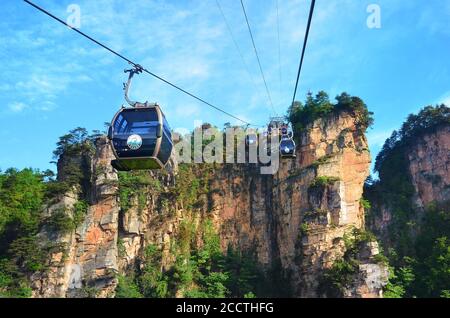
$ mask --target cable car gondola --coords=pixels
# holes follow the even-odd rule
[[[120,171],[158,169],[163,169],[170,158],[173,146],[170,127],[162,111],[157,103],[145,103],[133,102],[128,99],[128,92],[133,74],[138,74],[142,72],[142,68],[138,66],[134,69],[125,71],[130,73],[128,81],[124,87],[126,101],[133,107],[122,107],[113,118],[109,130],[108,134],[116,160],[112,160],[111,164],[116,169]]]
[[[281,134],[282,136],[286,136],[291,139],[293,139],[293,132],[292,128],[290,124],[284,124],[281,128]]]
[[[293,139],[294,135],[293,136],[293,131],[291,130],[289,130],[287,134],[287,136],[291,139]]]
[[[271,117],[268,126],[268,131],[270,135],[280,135],[282,132],[282,127],[284,124],[284,118],[282,117]]]
[[[279,147],[280,153],[282,158],[295,158],[296,156],[295,152],[296,148],[295,142],[290,138],[287,136],[282,136]]]

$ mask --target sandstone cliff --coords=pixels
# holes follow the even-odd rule
[[[116,196],[117,190],[117,175],[110,164],[113,155],[105,139],[99,139],[97,145],[97,151],[94,156],[86,153],[76,157],[62,157],[58,163],[59,177],[62,181],[66,176],[63,171],[70,163],[81,166],[86,187],[80,185],[74,186],[72,190],[55,199],[55,203],[46,208],[49,215],[62,208],[65,213],[71,214],[74,205],[81,196],[90,204],[86,216],[80,226],[73,231],[66,233],[55,232],[44,228],[40,235],[63,244],[66,250],[52,255],[50,271],[33,278],[33,293],[35,297],[90,297],[93,289],[101,291],[95,296],[104,297],[113,294],[116,283],[115,275],[118,271],[117,256],[118,222],[119,208]]]
[[[82,168],[84,182],[56,199],[46,210],[49,215],[62,209],[70,215],[76,201],[82,197],[88,204],[87,215],[74,231],[60,233],[43,228],[40,235],[64,244],[66,251],[53,254],[50,272],[33,276],[33,296],[38,297],[113,297],[117,282],[117,274],[124,273],[130,268],[139,266],[144,247],[150,244],[158,246],[162,252],[161,270],[167,270],[174,261],[171,248],[179,233],[182,221],[189,220],[200,231],[200,224],[209,218],[220,236],[221,247],[224,251],[230,246],[240,250],[253,251],[260,267],[268,273],[274,269],[291,286],[285,286],[289,296],[302,297],[317,297],[328,296],[323,283],[324,274],[333,268],[334,263],[348,254],[350,250],[345,238],[357,229],[364,230],[364,211],[361,202],[364,181],[369,173],[370,156],[365,136],[356,125],[354,116],[346,112],[335,112],[323,119],[316,120],[300,133],[296,159],[283,161],[276,175],[260,175],[258,165],[247,164],[203,166],[192,170],[204,179],[208,189],[197,192],[196,205],[188,206],[178,201],[173,190],[183,182],[178,172],[177,163],[172,161],[166,172],[149,172],[151,178],[158,181],[157,186],[145,186],[120,198],[129,201],[125,209],[118,195],[118,176],[109,164],[113,154],[105,138],[98,139],[95,154],[84,154],[69,160]],[[339,295],[346,297],[379,297],[387,280],[387,267],[375,260],[379,250],[376,242],[366,241],[359,242],[354,256],[358,259],[357,268]],[[58,167],[60,178],[64,178],[63,172],[67,159],[61,158]],[[198,244],[202,245],[200,232],[198,232]],[[426,193],[420,199],[426,199]]]
[[[420,226],[424,211],[432,203],[443,205],[450,201],[450,127],[447,123],[437,127],[413,139],[404,147],[395,150],[402,159],[402,168],[391,175],[380,179],[381,184],[368,189],[368,194],[372,202],[371,216],[368,225],[382,240],[386,248],[395,246],[396,242],[391,237],[398,229],[390,228],[390,226],[398,227],[411,221]],[[398,197],[387,197],[378,187],[383,187],[385,181],[389,182],[390,178],[395,179],[398,174],[403,174],[404,184],[398,183],[398,188],[387,192],[398,192]],[[405,220],[399,221],[395,211],[401,202],[400,210],[412,210]],[[410,231],[413,237],[418,230],[412,227]]]
[[[450,178],[450,109],[445,105],[425,106],[416,114],[410,114],[399,130],[392,133],[391,137],[387,139],[375,162],[375,168],[379,175],[379,180],[368,180],[365,188],[364,197],[369,200],[364,202],[368,209],[366,216],[367,227],[378,237],[382,245],[383,253],[387,258],[391,267],[391,276],[385,291],[386,297],[446,297],[449,284],[448,265],[448,255],[450,220],[450,194],[449,190]]]
[[[424,207],[434,201],[441,202],[445,202],[450,200],[450,125],[439,127],[434,131],[421,137],[416,141],[415,145],[411,147],[408,153],[408,160],[409,164],[408,169],[412,178],[412,183],[415,189],[415,194],[414,201],[416,206]]]

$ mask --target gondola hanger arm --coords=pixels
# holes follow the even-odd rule
[[[89,40],[97,45],[98,45],[111,53],[131,64],[133,67],[138,68],[144,72],[169,85],[174,88],[208,106],[215,109],[220,112],[241,122],[248,125],[248,122],[238,117],[211,103],[171,82],[134,62],[128,58],[117,52],[83,32],[78,29],[73,27],[66,22],[29,0],[23,0],[23,1],[65,26]]]
[[[137,74],[141,74],[144,70],[142,66],[138,64],[132,64],[134,68],[124,70],[124,73],[129,73],[129,75],[128,79],[126,83],[124,83],[124,91],[125,99],[130,106],[135,107],[146,107],[150,104],[146,101],[145,103],[141,103],[136,101],[132,101],[129,97],[129,90],[131,86],[131,82],[134,75]]]

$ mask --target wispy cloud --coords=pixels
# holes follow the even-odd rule
[[[14,113],[20,113],[30,107],[24,103],[20,102],[13,102],[8,105],[8,109]]]
[[[176,117],[189,116],[199,116],[201,113],[199,106],[194,104],[184,104],[186,105],[177,106],[174,111],[173,115],[178,116]]]
[[[0,91],[8,91],[10,90],[12,86],[10,84],[4,83],[5,84],[0,84]]]
[[[450,91],[446,93],[439,98],[438,103],[439,104],[444,104],[450,107]]]
[[[392,131],[390,127],[397,127],[410,111],[406,105],[425,104],[435,102],[449,102],[450,94],[437,98],[449,89],[444,86],[449,82],[450,71],[444,56],[448,49],[450,1],[432,1],[376,0],[382,10],[382,30],[368,30],[366,25],[368,1],[330,0],[317,3],[298,91],[297,99],[302,100],[308,90],[316,91],[320,89],[330,92],[331,97],[343,91],[359,96],[365,100],[376,115],[375,129],[368,132],[371,150],[379,148]],[[231,113],[250,120],[254,124],[263,125],[272,114],[239,1],[219,0],[245,62],[240,57],[214,0],[168,1],[76,0],[81,9],[81,30],[157,74]],[[2,1],[3,17],[0,21],[0,67],[2,74],[0,89],[1,116],[17,117],[24,129],[16,132],[25,138],[33,131],[41,131],[43,135],[39,139],[48,149],[39,146],[39,151],[49,153],[59,135],[77,125],[93,128],[103,124],[123,101],[121,83],[127,79],[122,70],[130,65],[19,1]],[[247,10],[267,82],[277,113],[284,114],[291,101],[310,0],[279,1],[279,20],[277,20],[275,1],[245,0]],[[233,120],[150,76],[144,74],[135,78],[131,92],[132,99],[160,103],[171,125],[192,129],[194,120],[199,118],[219,126]],[[63,20],[67,17],[67,1],[35,0]],[[278,60],[277,23],[280,29],[281,65]],[[10,119],[8,129],[14,131],[19,125]],[[38,122],[46,118],[53,124],[45,127]],[[422,46],[416,38],[425,39]],[[43,153],[40,161],[48,161]]]
[[[67,86],[68,79],[60,76],[55,76],[47,74],[44,72],[37,73],[32,73],[26,80],[17,82],[15,86],[16,91],[29,97],[33,98],[37,96],[44,96],[48,98],[52,97],[59,92],[65,90]]]
[[[433,8],[429,7],[424,8],[421,13],[419,22],[418,26],[427,29],[429,33],[434,34],[438,33],[443,34],[450,35],[450,2],[446,1],[435,2]],[[436,9],[442,14],[436,15]],[[438,5],[438,8],[434,7]]]
[[[37,104],[35,108],[41,111],[46,112],[52,111],[57,108],[57,104],[55,102],[49,101],[44,101],[42,102]]]
[[[367,137],[369,144],[373,147],[381,147],[385,144],[386,139],[390,137],[394,129],[386,129],[384,130],[371,130],[367,133]]]
[[[262,113],[272,113],[258,69],[243,15],[238,2],[220,1],[254,79],[248,77],[217,7],[208,1],[194,1],[187,3],[148,1],[130,1],[123,5],[114,0],[80,1],[82,30],[109,46],[176,84],[233,113],[237,112],[256,121],[254,109],[262,109],[256,114],[259,118]],[[126,80],[120,70],[116,76],[111,76],[111,69],[123,68],[123,63],[104,50],[93,45],[50,20],[39,18],[42,29],[22,30],[15,39],[9,39],[8,46],[18,51],[28,51],[27,58],[16,65],[5,65],[16,79],[14,95],[20,94],[33,102],[56,102],[61,95],[66,93],[68,88],[90,81],[97,83],[115,83]],[[296,71],[300,46],[303,38],[309,4],[308,0],[296,0],[280,2],[279,9],[280,20],[276,19],[275,2],[248,1],[246,4],[268,84],[277,112],[282,115],[290,102]],[[347,0],[318,6],[307,62],[311,69],[322,67],[324,57],[339,59],[341,53],[330,40],[329,30],[331,22],[343,10],[354,12],[356,7],[352,1]],[[175,108],[185,104],[189,97],[177,93],[165,84],[144,77],[134,80],[132,95],[141,100],[157,100]],[[282,62],[278,64],[276,23],[279,23],[282,52]],[[64,18],[65,7],[54,2],[47,9]],[[317,74],[313,73],[302,79],[302,90],[308,89]],[[220,114],[204,105],[199,105],[211,116]],[[197,115],[197,111],[184,115],[190,119]],[[37,110],[55,109],[55,107],[33,107]],[[279,66],[283,75],[283,82],[279,82]],[[58,60],[46,58],[50,56],[59,56]],[[360,14],[364,21],[365,10],[361,10]],[[23,69],[28,69],[25,74],[19,72]]]

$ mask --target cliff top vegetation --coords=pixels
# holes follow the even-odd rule
[[[287,118],[292,124],[294,130],[300,132],[317,119],[322,118],[334,113],[345,111],[349,112],[355,116],[358,129],[364,132],[374,123],[373,113],[369,111],[366,105],[361,98],[344,93],[336,96],[336,103],[331,102],[329,96],[325,91],[319,91],[315,96],[310,92],[307,96],[306,100],[304,104],[297,101],[288,109]]]

